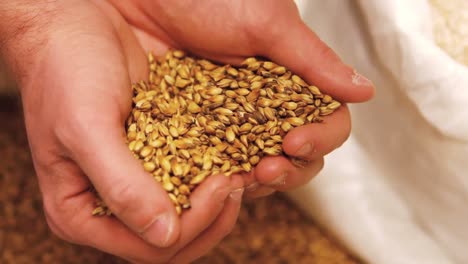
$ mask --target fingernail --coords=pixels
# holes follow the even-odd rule
[[[296,156],[301,157],[307,157],[311,155],[313,151],[313,147],[312,144],[308,143],[306,143],[296,152]]]
[[[243,191],[244,193],[244,188],[239,188],[234,190],[229,194],[229,195],[231,199],[235,200],[236,201],[240,201],[242,199]]]
[[[312,162],[309,160],[295,157],[291,157],[290,160],[293,165],[299,168],[305,168]]]
[[[367,78],[363,76],[363,75],[359,73],[355,70],[354,70],[352,75],[351,80],[354,85],[365,85],[365,86],[369,85],[373,85],[371,81]]]
[[[258,182],[254,182],[252,183],[246,187],[246,190],[249,192],[255,191],[259,186],[259,183]]]
[[[173,214],[169,213],[165,213],[160,216],[156,218],[152,224],[146,229],[142,235],[148,242],[156,246],[160,247],[164,247],[168,246],[168,242],[174,232],[174,228],[175,222],[173,218]]]
[[[267,184],[270,186],[280,186],[285,184],[286,183],[286,179],[288,174],[289,173],[285,172],[283,173],[278,177],[274,180],[271,182]]]

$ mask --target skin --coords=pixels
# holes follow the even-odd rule
[[[347,108],[343,107],[327,118],[325,124],[312,124],[294,129],[286,136],[283,146],[286,153],[310,161],[305,169],[296,167],[283,157],[264,158],[251,174],[228,178],[220,175],[208,178],[191,196],[193,208],[178,218],[166,193],[142,168],[141,164],[133,158],[125,143],[123,125],[131,107],[131,83],[147,77],[146,51],[152,50],[161,55],[169,48],[180,48],[223,63],[239,64],[246,56],[263,56],[285,66],[342,102],[364,102],[373,96],[373,84],[348,66],[303,23],[293,2],[284,0],[232,1],[225,0],[173,1],[142,0],[124,1],[115,0],[101,1],[47,1],[16,0],[0,2],[0,49],[19,85],[23,102],[26,126],[32,154],[42,193],[47,220],[52,230],[61,238],[79,244],[91,246],[134,262],[145,263],[187,263],[205,254],[229,233],[236,222],[242,197],[253,198],[267,195],[276,190],[286,191],[306,183],[322,169],[324,156],[342,144],[350,133],[350,116]],[[92,184],[117,217],[97,218],[90,215],[95,197],[89,190]],[[308,151],[300,153],[304,145]]]

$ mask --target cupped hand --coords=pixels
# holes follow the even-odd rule
[[[42,193],[47,220],[52,230],[61,238],[79,244],[91,246],[134,262],[147,263],[188,262],[204,254],[229,233],[236,221],[240,207],[244,183],[241,177],[212,176],[191,195],[192,209],[185,213],[179,218],[167,194],[143,168],[139,161],[134,158],[125,143],[124,122],[130,112],[132,91],[130,83],[145,79],[148,71],[145,52],[131,29],[116,9],[105,1],[59,1],[45,28],[25,36],[34,36],[32,43],[41,38],[40,45],[34,45],[28,59],[31,63],[25,66],[22,61],[16,66],[23,101],[26,126],[32,154]],[[116,217],[93,217],[91,213],[94,207],[95,195],[89,191],[93,185]]]
[[[212,176],[191,195],[193,208],[178,218],[172,204],[163,190],[131,155],[125,143],[123,125],[131,106],[131,83],[146,78],[147,72],[145,51],[152,50],[159,54],[172,47],[188,50],[195,54],[225,63],[237,64],[248,56],[263,56],[287,67],[342,102],[356,102],[368,100],[372,95],[373,84],[346,65],[302,23],[293,1],[158,1],[154,0],[112,1],[70,1],[48,1],[52,11],[45,14],[39,13],[35,19],[46,21],[41,28],[23,36],[33,36],[22,44],[34,43],[34,47],[22,47],[28,63],[18,62],[11,48],[6,56],[15,69],[21,89],[27,130],[34,162],[43,195],[46,214],[50,226],[61,238],[77,243],[92,246],[132,261],[145,263],[188,262],[202,255],[218,243],[232,229],[238,214],[245,180],[240,177]],[[263,159],[252,174],[246,180],[252,191],[248,195],[252,197],[263,195],[275,190],[286,190],[305,183],[323,167],[323,156],[343,143],[349,134],[350,120],[346,107],[342,107],[322,124],[313,124],[294,129],[285,138],[283,146],[287,154],[311,161],[306,168],[299,168],[283,157],[271,157]],[[88,189],[93,185],[117,218],[95,218],[90,215],[95,197]]]
[[[135,30],[144,47],[155,49],[162,52],[169,47],[175,47],[190,51],[195,54],[224,63],[238,64],[248,56],[262,56],[286,67],[302,77],[309,83],[318,86],[323,92],[331,95],[342,103],[367,101],[373,96],[374,88],[372,83],[345,63],[304,24],[293,1],[275,0],[241,0],[237,1],[221,0],[178,1],[148,0],[120,1],[111,1]],[[321,170],[324,164],[324,156],[343,144],[349,135],[351,127],[349,112],[345,104],[332,115],[325,118],[325,122],[321,124],[309,124],[290,131],[284,140],[283,149],[289,156],[301,159],[301,166],[294,165],[290,160],[284,157],[268,157],[263,159],[251,174],[244,178],[248,186],[245,194],[249,197],[260,197],[271,193],[276,190],[286,191],[306,183]]]

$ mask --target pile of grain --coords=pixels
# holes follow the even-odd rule
[[[58,239],[48,230],[42,210],[42,203],[30,157],[21,114],[14,105],[12,98],[4,99],[0,98],[0,121],[2,125],[0,134],[0,262],[5,264],[56,263],[78,264],[85,263],[96,264],[127,263],[121,260],[89,248],[71,245]],[[278,195],[265,199],[253,201],[245,204],[241,211],[240,218],[232,234],[208,255],[197,262],[201,264],[236,263],[307,263],[346,264],[357,263],[348,254],[301,214],[296,207]]]
[[[248,57],[239,68],[228,65],[217,65],[209,61],[188,56],[183,51],[171,51],[157,60],[149,54],[149,83],[141,82],[134,85],[133,109],[127,121],[127,139],[129,147],[135,157],[143,162],[144,169],[154,177],[168,193],[178,213],[191,207],[189,197],[191,192],[210,175],[219,174],[229,175],[233,173],[250,172],[264,156],[284,155],[282,148],[283,138],[292,128],[315,122],[322,122],[322,117],[333,113],[341,104],[328,95],[323,95],[316,86],[309,85],[299,77],[284,67],[271,62]],[[97,215],[110,214],[101,201],[92,214]],[[297,159],[292,159],[296,164],[301,162]]]

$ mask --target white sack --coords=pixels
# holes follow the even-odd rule
[[[290,197],[362,259],[370,263],[389,264],[412,263],[468,263],[468,68],[455,61],[435,44],[432,34],[432,23],[429,2],[422,0],[362,0],[358,1],[332,0],[325,1],[311,0],[298,0],[301,14],[308,25],[348,63],[373,81],[377,88],[376,97],[369,103],[352,106],[353,132],[348,142],[341,148],[328,156],[325,170],[308,185],[290,194]]]

